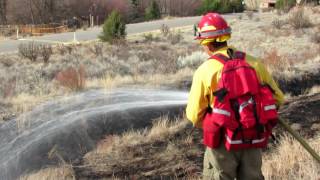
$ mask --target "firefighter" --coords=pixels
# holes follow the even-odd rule
[[[247,180],[259,180],[264,179],[261,169],[262,163],[261,147],[264,147],[267,141],[265,138],[262,146],[253,146],[257,141],[251,141],[245,145],[241,139],[234,141],[228,141],[224,127],[219,127],[218,123],[211,123],[219,120],[216,118],[209,118],[209,123],[203,122],[213,109],[218,113],[230,116],[229,112],[213,107],[215,101],[218,97],[215,93],[219,88],[219,84],[224,66],[223,59],[232,59],[233,53],[238,50],[227,45],[227,41],[231,38],[231,29],[222,16],[216,13],[209,13],[204,15],[197,26],[196,38],[200,43],[206,53],[211,57],[200,65],[194,74],[186,111],[187,118],[193,123],[194,127],[203,129],[204,139],[204,143],[206,147],[203,164],[203,179],[228,180],[240,179]],[[272,91],[271,99],[274,99],[275,104],[264,108],[266,110],[274,110],[275,107],[279,108],[284,101],[284,95],[278,87],[276,83],[261,62],[261,60],[244,53],[237,53],[243,55],[246,62],[255,72],[256,80],[261,84],[267,85]],[[233,149],[233,145],[237,145],[237,149]],[[263,127],[263,132],[267,128]],[[229,145],[227,150],[226,144]],[[252,101],[248,101],[247,105]],[[240,124],[238,117],[238,125]],[[228,82],[228,79],[223,80]],[[249,81],[248,86],[251,86]]]

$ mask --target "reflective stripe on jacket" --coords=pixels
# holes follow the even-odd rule
[[[213,100],[213,92],[216,91],[223,67],[223,64],[218,61],[214,60],[207,60],[195,71],[187,105],[186,112],[187,118],[192,122],[195,127],[202,128],[202,120],[207,110],[208,106],[212,104]],[[253,57],[249,55],[246,55],[246,61],[256,70],[260,83],[264,84],[268,84],[275,92],[275,98],[279,107],[284,101],[284,96],[282,92],[277,85],[260,60]],[[227,49],[230,47],[226,47],[221,49],[214,53],[215,54],[220,53],[227,56]]]

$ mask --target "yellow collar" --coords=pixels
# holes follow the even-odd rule
[[[229,57],[228,53],[227,52],[228,49],[230,48],[235,50],[235,48],[230,46],[226,46],[226,47],[221,48],[213,52],[212,51],[212,56],[217,54],[221,54],[226,56]]]
[[[213,52],[212,51],[212,55],[221,54],[228,56],[227,51],[230,47],[228,46],[221,48]]]

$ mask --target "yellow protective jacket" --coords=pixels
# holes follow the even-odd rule
[[[218,82],[220,78],[223,67],[223,64],[216,60],[208,60],[198,67],[194,74],[193,80],[190,92],[187,106],[186,111],[187,118],[192,122],[194,126],[201,128],[203,118],[209,105],[212,106],[212,103],[214,100],[213,92],[217,91]],[[284,103],[284,96],[282,92],[277,85],[260,60],[253,57],[249,55],[246,55],[246,60],[250,66],[254,68],[257,74],[259,80],[261,84],[268,84],[275,92],[274,98],[276,99],[278,107],[279,106]],[[227,52],[228,47],[225,47],[213,53],[215,54],[220,53],[228,57]]]

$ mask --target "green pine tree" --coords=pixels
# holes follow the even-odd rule
[[[126,25],[124,20],[119,12],[115,11],[113,11],[108,17],[105,21],[103,27],[103,31],[101,35],[99,37],[100,40],[104,42],[108,42],[113,43],[115,40],[124,39],[126,35]]]
[[[138,1],[136,0],[131,0],[131,4],[135,7],[137,8],[138,6]]]
[[[204,14],[210,12],[226,13],[237,12],[241,12],[245,9],[244,8],[243,0],[203,0],[200,8],[198,11],[199,14]]]

